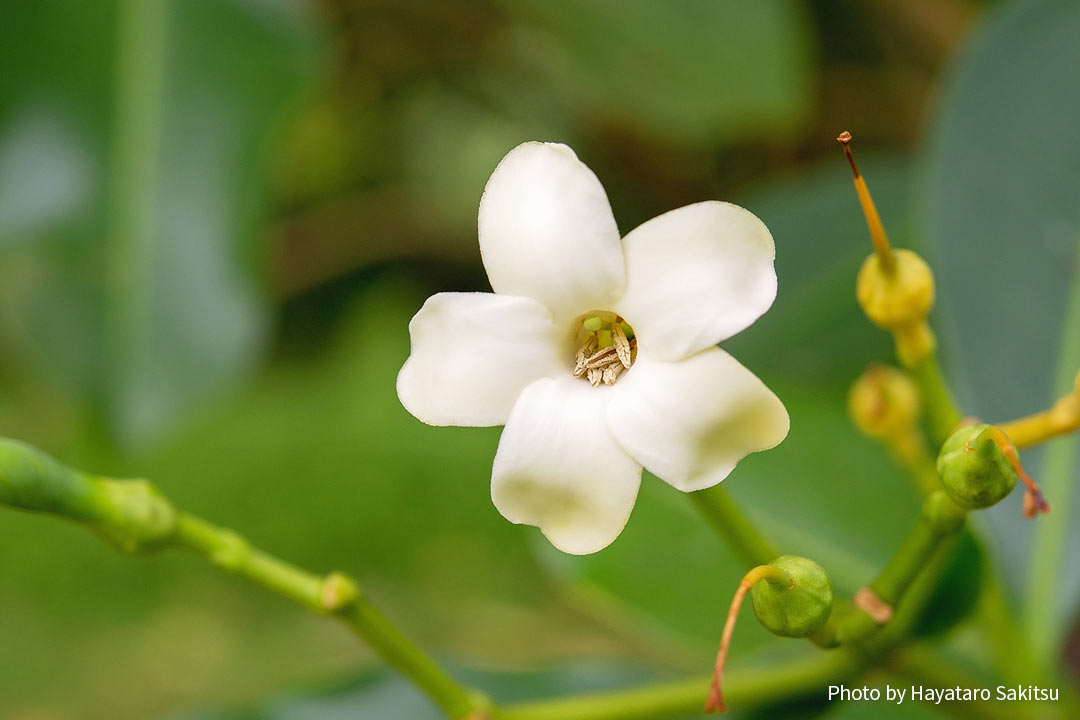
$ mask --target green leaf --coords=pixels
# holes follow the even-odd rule
[[[271,139],[303,88],[312,67],[313,28],[294,3],[264,4],[217,0],[202,2],[124,0],[67,7],[22,1],[5,10],[0,29],[0,98],[0,292],[18,316],[1,327],[5,350],[28,374],[99,400],[115,434],[126,443],[146,442],[217,389],[233,384],[260,356],[269,320],[256,247],[265,214],[263,197]]]
[[[807,20],[798,4],[784,0],[762,0],[752,3],[720,3],[704,0],[663,4],[646,0],[568,0],[563,2],[533,1],[507,3],[507,9],[523,19],[512,44],[527,51],[524,56],[541,80],[558,89],[557,102],[617,127],[630,126],[678,144],[693,145],[737,138],[760,137],[791,129],[806,115],[811,97],[809,75],[810,43]]]
[[[1005,5],[992,15],[951,69],[926,151],[927,173],[922,199],[923,225],[938,277],[939,299],[938,324],[951,374],[966,412],[996,423],[1043,409],[1067,389],[1080,366],[1080,274],[1077,257],[1080,240],[1080,137],[1075,128],[1080,111],[1080,86],[1074,81],[1080,71],[1080,6],[1066,0],[1038,0]],[[1041,655],[1054,658],[1064,627],[1080,604],[1080,565],[1066,560],[1080,554],[1080,506],[1071,499],[1079,479],[1076,440],[1063,440],[1041,450],[1025,451],[1023,460],[1031,475],[1042,481],[1055,512],[1032,522],[1022,519],[1018,494],[987,513],[997,552],[1003,559],[1014,589],[1027,588],[1029,630]],[[1039,537],[1029,558],[1033,530]]]
[[[237,379],[259,355],[268,317],[251,258],[261,215],[267,139],[300,88],[304,69],[305,25],[240,4],[170,2],[162,6],[129,0],[120,3],[117,97],[113,163],[113,197],[105,259],[113,275],[106,306],[112,361],[109,412],[120,438],[136,442],[155,436],[172,418],[208,392]]]

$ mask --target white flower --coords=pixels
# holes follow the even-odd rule
[[[566,145],[530,142],[516,147],[501,161],[489,180],[479,207],[479,248],[494,293],[441,293],[429,298],[410,323],[412,351],[397,380],[398,398],[415,417],[431,425],[482,426],[505,425],[494,461],[491,492],[494,505],[511,522],[537,525],[555,546],[568,553],[587,554],[608,546],[625,527],[637,495],[643,466],[679,490],[693,491],[719,484],[745,455],[776,446],[787,434],[790,420],[782,403],[763,383],[716,344],[748,327],[771,306],[776,294],[773,241],[766,226],[747,210],[723,202],[703,202],[664,213],[621,238],[604,190],[595,176]]]

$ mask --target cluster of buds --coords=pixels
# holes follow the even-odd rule
[[[853,172],[854,181],[875,249],[860,267],[856,287],[857,300],[870,321],[893,335],[900,364],[912,373],[882,365],[873,365],[855,381],[848,395],[848,410],[859,431],[884,443],[901,462],[917,472],[924,491],[923,516],[913,545],[926,550],[962,528],[968,511],[991,507],[1006,497],[1020,481],[1026,486],[1023,507],[1027,518],[1050,511],[1050,505],[1020,464],[1016,447],[1002,428],[970,421],[961,424],[947,397],[938,398],[926,377],[936,375],[935,340],[927,319],[935,301],[934,275],[925,261],[912,251],[892,248],[868,189],[850,151],[851,133],[844,132],[838,137]],[[891,563],[872,586],[858,591],[852,602],[835,604],[830,578],[821,566],[806,558],[787,555],[751,570],[742,580],[729,608],[706,707],[707,712],[726,711],[722,690],[723,669],[737,614],[745,595],[750,592],[756,617],[765,628],[782,637],[807,638],[826,648],[864,636],[863,628],[880,626],[892,619],[894,604],[926,555],[912,550],[900,563]],[[1061,399],[1051,410],[1012,423],[1010,429],[1026,443],[1080,428],[1080,373],[1073,393]],[[935,431],[939,441],[947,435],[934,466],[920,424],[923,401],[932,415],[941,398],[949,405]]]

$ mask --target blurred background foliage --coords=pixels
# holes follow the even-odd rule
[[[732,199],[764,218],[776,237],[781,293],[771,313],[725,346],[777,390],[792,412],[792,435],[779,449],[742,462],[728,487],[781,546],[822,561],[842,593],[856,589],[889,557],[916,517],[915,491],[881,449],[852,430],[844,412],[845,388],[870,360],[890,358],[890,341],[862,318],[852,295],[854,272],[870,247],[847,172],[832,137],[849,128],[893,241],[925,249],[939,264],[941,336],[965,406],[993,421],[1037,410],[1055,396],[1055,375],[1080,365],[1079,316],[1065,313],[1077,289],[1080,153],[1077,135],[1080,10],[1067,0],[992,3],[969,0],[834,1],[398,0],[116,0],[99,2],[7,0],[0,12],[0,432],[27,440],[79,467],[151,478],[176,501],[307,567],[354,572],[405,628],[500,698],[533,697],[709,668],[739,564],[678,493],[650,477],[621,540],[595,557],[571,558],[553,551],[534,530],[505,523],[490,504],[487,482],[499,430],[426,428],[399,407],[393,380],[408,351],[407,321],[428,294],[442,290],[487,289],[475,240],[475,209],[487,177],[506,150],[529,138],[568,142],[604,181],[623,232],[665,210],[707,198]],[[126,559],[72,527],[8,512],[0,515],[0,717],[27,720],[242,717],[249,718],[428,717],[426,703],[402,682],[375,671],[369,653],[337,628],[183,555]],[[967,543],[926,634],[943,635],[957,664],[993,683],[985,646],[964,620],[986,567],[1006,567],[1010,599],[1022,601],[1025,532],[1011,501]],[[732,662],[750,665],[809,648],[777,640],[748,620],[737,634]],[[1063,638],[1077,609],[1078,577],[1045,601]],[[1061,444],[1056,472],[1075,475],[1075,444]],[[832,717],[858,717],[854,706],[831,709]],[[907,707],[897,717],[924,717],[930,711]]]

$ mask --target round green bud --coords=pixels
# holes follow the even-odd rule
[[[757,582],[750,592],[755,613],[762,625],[775,634],[786,637],[805,637],[823,626],[831,613],[834,597],[830,579],[823,567],[811,560],[796,556],[786,555],[778,558],[769,564],[786,571],[793,581],[791,586],[776,585],[765,581]]]
[[[1019,476],[995,440],[1002,436],[999,430],[985,424],[976,424],[959,429],[945,442],[937,460],[937,468],[944,489],[955,503],[965,509],[978,509],[990,507],[1006,497],[1016,485]]]

